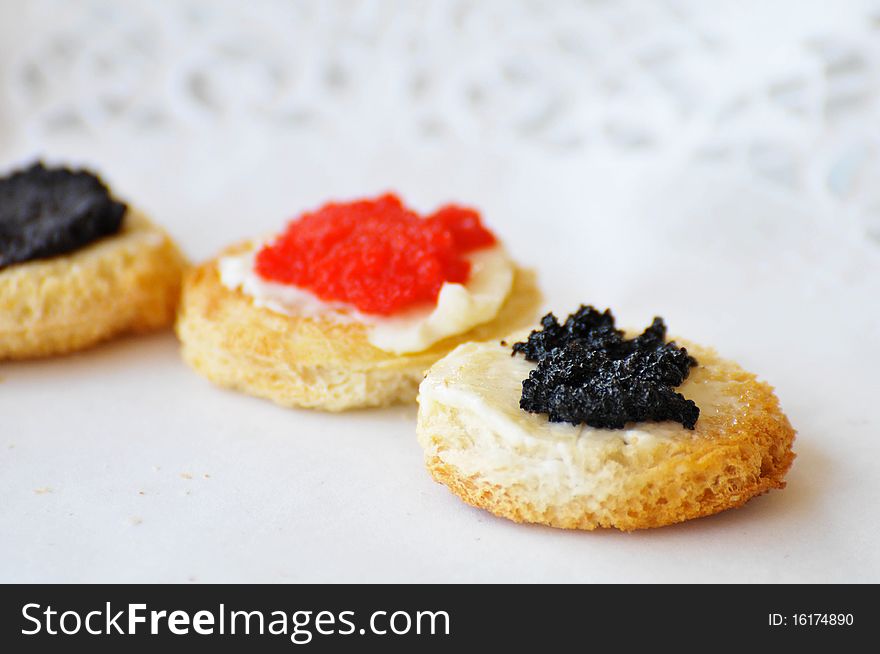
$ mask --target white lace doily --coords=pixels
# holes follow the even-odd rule
[[[9,153],[51,152],[73,142],[101,144],[122,139],[134,149],[162,138],[194,141],[223,138],[232,153],[245,141],[263,138],[294,143],[307,136],[352,143],[389,140],[413,148],[436,148],[457,140],[499,150],[528,148],[532,156],[546,158],[597,156],[699,161],[701,165],[741,167],[757,180],[795,192],[838,213],[866,235],[880,241],[880,186],[872,182],[880,172],[877,82],[880,71],[880,5],[876,2],[783,2],[610,2],[470,0],[409,2],[254,1],[173,2],[30,0],[0,6],[2,101],[2,141]]]

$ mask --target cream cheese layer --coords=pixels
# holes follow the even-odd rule
[[[466,283],[444,283],[435,305],[415,307],[393,316],[381,316],[364,313],[345,303],[323,301],[308,290],[263,279],[253,268],[258,246],[239,254],[221,257],[218,268],[222,284],[230,290],[238,290],[250,297],[254,304],[282,314],[349,322],[359,322],[367,326],[368,341],[377,348],[396,354],[419,352],[448,337],[465,332],[495,318],[509,295],[513,284],[514,266],[501,246],[472,251],[467,257],[471,264],[471,273]]]

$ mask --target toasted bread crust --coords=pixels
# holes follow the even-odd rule
[[[677,340],[699,359],[705,378],[722,381],[732,400],[719,414],[700,418],[694,431],[646,455],[640,464],[631,466],[610,464],[602,470],[614,476],[616,492],[597,503],[595,497],[575,495],[560,503],[529,488],[491,483],[479,474],[466,475],[444,460],[444,452],[460,443],[464,428],[458,408],[432,403],[430,411],[420,409],[418,427],[419,439],[426,451],[426,465],[431,475],[467,503],[516,522],[537,523],[559,528],[591,530],[600,527],[611,527],[626,531],[662,526],[713,514],[745,504],[748,500],[769,490],[785,487],[784,477],[796,456],[791,449],[795,434],[771,387],[734,363],[720,359],[714,351]]]
[[[446,339],[421,352],[396,356],[369,344],[365,327],[358,323],[344,323],[307,317],[288,316],[257,306],[243,293],[226,288],[220,280],[217,268],[218,259],[213,259],[193,269],[186,275],[177,325],[184,360],[198,372],[217,384],[271,400],[283,406],[313,408],[332,411],[381,406],[414,401],[425,370],[457,345],[467,340],[496,338],[533,321],[541,299],[533,272],[517,269],[511,294],[496,318],[463,334]],[[240,252],[246,243],[228,249],[224,254]]]
[[[122,333],[138,333],[169,326],[174,318],[185,261],[170,237],[141,214],[131,211],[125,218],[120,232],[67,255],[13,265],[0,271],[0,359],[23,359],[62,354],[83,349]]]

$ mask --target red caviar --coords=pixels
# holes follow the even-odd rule
[[[282,234],[258,252],[255,263],[256,272],[266,280],[294,285],[310,291],[322,300],[349,303],[364,313],[390,315],[417,304],[435,302],[444,282],[465,283],[470,275],[470,264],[464,255],[469,252],[496,244],[496,237],[483,226],[478,211],[448,204],[425,218],[405,206],[395,194],[386,194],[375,199],[341,203],[328,203],[316,211],[307,212],[290,222]]]

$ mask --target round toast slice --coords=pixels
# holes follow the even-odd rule
[[[443,340],[420,352],[399,355],[384,351],[370,344],[365,326],[361,323],[283,314],[255,304],[246,294],[223,286],[218,271],[218,257],[194,268],[186,275],[177,326],[184,359],[195,370],[216,384],[271,400],[281,405],[335,411],[413,402],[426,369],[462,342],[495,338],[533,322],[541,300],[534,272],[516,269],[512,290],[495,318],[468,331]],[[223,255],[241,253],[250,244],[240,244],[225,251]]]
[[[129,209],[118,232],[71,253],[50,258],[15,264],[0,270],[0,360],[23,359],[63,354],[83,349],[120,334],[144,332],[170,326],[173,321],[180,292],[182,274],[186,264],[184,258],[167,233],[138,212]]]
[[[719,357],[715,351],[678,340],[699,362],[677,391],[700,406],[701,413],[692,431],[673,421],[630,423],[623,429],[604,429],[549,422],[546,415],[524,412],[519,406],[522,384],[536,364],[511,356],[511,344],[528,336],[527,332],[509,336],[502,345],[498,341],[464,344],[431,367],[420,388],[417,433],[430,474],[467,503],[512,520],[569,529],[615,528],[626,531],[667,525],[737,507],[771,489],[784,488],[784,477],[795,456],[791,449],[795,434],[771,387],[737,365]]]

